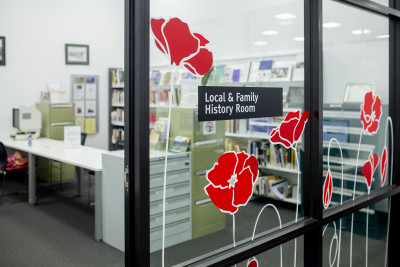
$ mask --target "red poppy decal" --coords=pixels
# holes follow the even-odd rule
[[[364,102],[361,106],[361,121],[363,125],[364,134],[368,134],[371,135],[378,132],[379,127],[379,123],[382,113],[382,111],[381,100],[379,96],[373,94],[373,92],[368,92],[365,96]]]
[[[273,129],[270,135],[270,139],[271,143],[278,143],[283,145],[287,148],[293,147],[294,144],[297,143],[300,137],[304,130],[307,121],[309,116],[309,112],[305,111],[300,117],[300,110],[294,112],[289,112],[286,116],[284,120],[278,128]]]
[[[368,188],[368,195],[370,192],[372,180],[373,175],[376,169],[379,162],[379,158],[377,154],[372,155],[370,153],[368,161],[365,163],[362,169],[362,172],[366,179],[367,186]]]
[[[163,18],[159,19],[151,18],[151,29],[154,36],[156,45],[160,51],[169,56],[171,65],[182,66],[186,67],[190,72],[196,75],[204,75],[211,69],[213,62],[213,54],[205,46],[210,42],[200,34],[191,32],[187,23],[183,22],[178,18],[172,18],[167,21]]]
[[[327,176],[324,184],[323,195],[323,204],[325,209],[327,209],[329,206],[331,201],[332,195],[333,184],[332,177],[330,170],[328,170]]]
[[[223,212],[233,214],[237,212],[239,206],[245,206],[249,200],[253,192],[253,186],[258,176],[258,162],[255,157],[244,152],[237,153],[233,152],[226,152],[219,158],[217,163],[214,166],[207,174],[207,179],[210,183],[204,188],[211,201]]]
[[[249,259],[247,263],[247,267],[258,267],[258,262],[256,258],[254,257],[253,257]]]
[[[388,166],[387,159],[387,150],[385,146],[382,151],[381,162],[381,186],[384,186],[386,178],[387,172],[387,164]]]

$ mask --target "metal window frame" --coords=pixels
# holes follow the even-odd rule
[[[395,164],[393,168],[393,185],[374,191],[368,196],[363,196],[353,201],[346,201],[343,205],[331,208],[324,212],[321,207],[322,199],[322,122],[323,79],[322,62],[322,0],[304,0],[305,66],[305,109],[310,111],[310,117],[305,132],[305,143],[303,191],[304,218],[280,230],[257,237],[253,242],[242,242],[237,247],[219,251],[205,257],[200,257],[181,264],[187,266],[230,266],[298,237],[304,235],[304,266],[322,266],[322,226],[386,198],[391,199],[391,210],[400,207],[400,166]],[[125,166],[127,166],[127,186],[125,192],[125,266],[150,266],[149,205],[149,121],[149,27],[150,2],[146,0],[125,0],[125,120],[126,130]],[[394,123],[394,136],[400,134],[400,106],[395,104],[400,102],[400,81],[400,60],[400,0],[390,0],[389,8],[368,0],[332,0],[366,11],[388,17],[390,37],[389,42],[389,113]],[[400,237],[400,230],[394,226],[400,224],[400,216],[392,212],[389,240],[389,266],[396,266],[396,242]],[[394,151],[400,151],[400,142],[395,140]],[[399,162],[400,154],[394,153],[394,162]]]

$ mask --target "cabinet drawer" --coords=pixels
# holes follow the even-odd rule
[[[49,134],[48,138],[58,140],[64,140],[64,127],[67,126],[71,126],[74,124],[72,123],[68,125],[50,125],[49,130]]]
[[[167,212],[165,217],[166,223],[167,224],[173,223],[179,221],[190,218],[190,208],[188,205],[187,207],[182,209],[174,210]],[[162,213],[160,213],[150,217],[150,229],[162,226]]]
[[[166,224],[165,232],[165,236],[167,237],[180,233],[187,231],[190,231],[190,220],[188,219],[186,220],[175,223],[167,225]],[[153,241],[162,239],[162,227],[158,227],[151,230],[150,231],[150,241],[153,242]]]
[[[52,105],[50,108],[50,115],[49,122],[52,123],[61,122],[65,122],[74,121],[75,117],[74,110],[74,106],[71,104],[70,106],[66,105],[62,105],[58,106],[56,105]]]
[[[188,182],[184,182],[186,183],[182,183],[170,185],[166,187],[166,198],[168,198],[191,193],[190,192],[190,183]],[[151,189],[150,192],[150,201],[153,201],[162,200],[163,196],[163,187],[156,187],[158,188]]]
[[[191,205],[191,202],[190,195],[188,194],[180,196],[166,199],[166,212],[176,209],[182,208]],[[162,212],[163,205],[163,201],[161,200],[159,201],[151,202],[150,205],[150,214],[151,216]]]
[[[174,171],[176,171],[184,169],[189,169],[190,165],[190,157],[188,156],[186,157],[168,159],[167,168],[167,172]],[[164,171],[164,166],[165,162],[163,157],[159,160],[152,160],[150,163],[150,175],[156,174],[165,172]]]
[[[208,202],[208,203],[197,205],[196,204],[192,207],[192,211],[193,217],[192,216],[193,224],[192,233],[193,239],[210,234],[214,232],[219,231],[225,229],[226,225],[226,214],[220,211],[212,202]]]
[[[167,173],[167,178],[166,176],[167,181],[167,185],[190,181],[191,177],[191,174],[188,168],[186,171],[171,172]],[[163,186],[164,174],[162,173],[160,174],[154,175],[150,177],[150,188],[154,188]]]
[[[203,144],[205,145],[200,144],[200,145],[195,144],[194,149],[192,153],[193,161],[192,167],[194,172],[199,171],[208,170],[212,168],[222,154],[224,154],[224,143],[222,142],[216,142],[218,143]]]
[[[192,184],[192,195],[193,201],[197,201],[202,200],[208,198],[208,197],[204,189],[205,186],[209,183],[206,178],[206,175],[196,175],[193,177]]]

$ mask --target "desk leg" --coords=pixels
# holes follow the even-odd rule
[[[77,196],[80,197],[81,197],[82,194],[81,194],[83,186],[82,187],[83,183],[83,168],[79,167],[76,167],[77,178],[78,182],[77,187]]]
[[[29,175],[28,179],[29,187],[28,191],[29,199],[29,204],[34,205],[36,204],[36,179],[35,160],[35,155],[34,155],[31,153],[28,154],[29,166],[28,171]]]
[[[98,242],[102,240],[102,186],[101,175],[101,171],[96,171],[95,174],[95,238]]]

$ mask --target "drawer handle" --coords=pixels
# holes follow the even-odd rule
[[[160,191],[156,191],[155,194],[158,195],[163,194],[163,190],[158,190]],[[170,189],[166,189],[166,193],[174,191],[174,189],[172,188],[168,188]]]
[[[163,203],[160,203],[159,202],[158,207],[162,207],[163,205]],[[169,205],[168,204],[168,202],[165,202],[165,206]]]
[[[75,123],[71,122],[55,122],[57,123],[52,123],[49,125],[54,126],[59,126],[68,125],[72,125]]]

